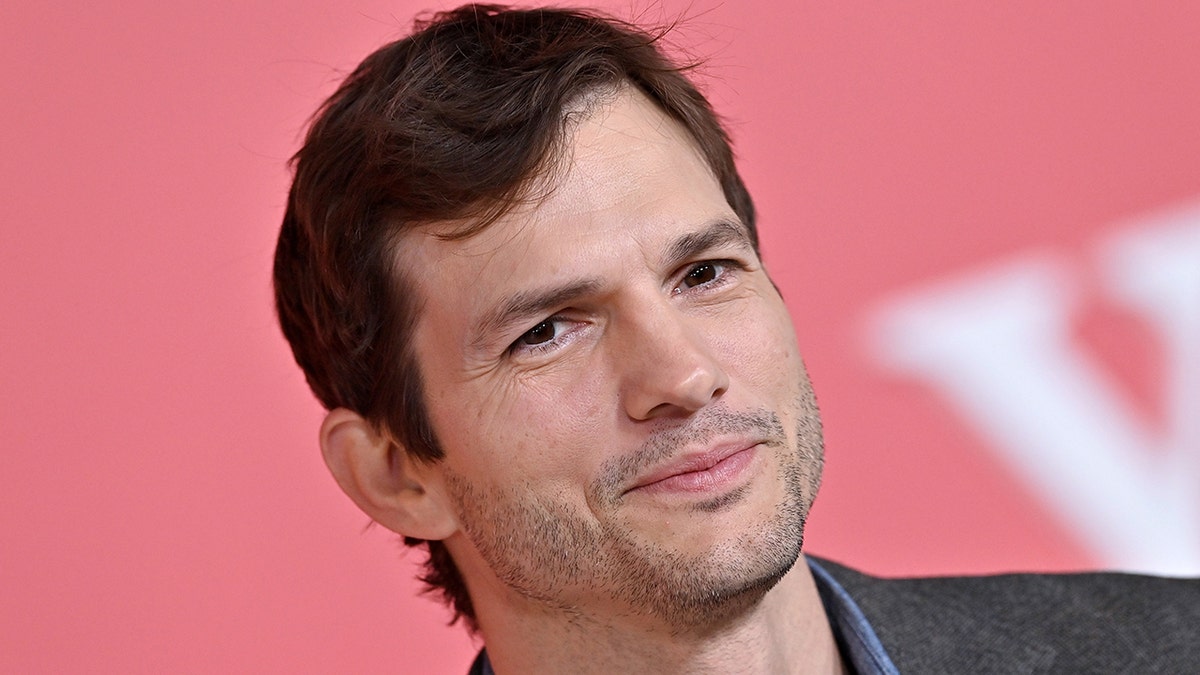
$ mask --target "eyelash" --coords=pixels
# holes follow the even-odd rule
[[[571,321],[566,317],[555,315],[543,320],[527,332],[522,334],[509,348],[509,353],[518,353],[539,354],[551,351],[564,345],[565,336],[570,335],[571,331],[567,330],[560,332],[556,331],[552,337],[544,342],[532,344],[522,343],[525,338],[544,326]]]
[[[735,261],[729,260],[711,260],[700,262],[690,265],[681,277],[679,282],[672,290],[673,295],[684,292],[682,285],[691,275],[706,267],[712,267],[717,269],[717,276],[710,281],[702,282],[696,286],[690,287],[688,289],[700,288],[711,289],[722,286],[726,282],[730,280],[729,273],[744,268]]]
[[[705,260],[689,265],[672,291],[673,296],[695,289],[711,290],[722,286],[731,280],[731,273],[745,269],[744,265],[733,260]],[[563,346],[573,331],[556,332],[553,337],[543,343],[523,344],[523,340],[528,336],[546,326],[561,322],[568,322],[572,319],[559,315],[553,315],[542,320],[532,328],[519,336],[508,348],[508,354],[526,353],[535,355],[550,352]],[[683,285],[688,277],[707,266],[711,266],[717,269],[717,276],[713,279],[685,289]]]

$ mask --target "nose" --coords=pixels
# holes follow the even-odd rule
[[[634,420],[647,420],[664,417],[689,415],[719,398],[729,386],[728,375],[711,349],[698,322],[664,301],[660,306],[643,305],[635,316],[626,320],[617,358],[622,372],[622,398],[627,414]]]

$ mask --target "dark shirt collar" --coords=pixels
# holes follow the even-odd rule
[[[811,558],[806,558],[840,651],[842,658],[850,672],[860,675],[900,675],[863,613],[845,589],[825,570]],[[481,650],[471,667],[469,675],[495,675],[485,650]]]

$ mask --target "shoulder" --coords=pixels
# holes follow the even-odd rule
[[[1200,662],[1200,579],[1175,579],[1116,573],[1061,574],[1014,574],[987,576],[880,579],[822,559],[820,563],[851,595],[902,672],[1124,672],[1187,672]]]

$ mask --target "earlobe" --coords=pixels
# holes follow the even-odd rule
[[[320,443],[325,462],[339,485],[354,502],[376,522],[402,535],[430,540],[441,540],[451,535],[458,527],[441,488],[437,468],[417,461],[359,414],[344,408],[337,408],[327,414],[320,431]]]

